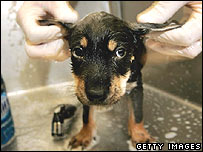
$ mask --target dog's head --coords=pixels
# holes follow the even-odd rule
[[[167,25],[141,24],[131,24],[124,21],[110,14],[103,12],[90,14],[81,20],[74,24],[63,23],[63,25],[67,30],[68,36],[66,36],[70,46],[71,54],[73,76],[74,76],[76,87],[76,94],[78,98],[83,104],[94,105],[108,105],[116,103],[120,98],[124,95],[127,81],[129,79],[131,72],[131,65],[134,59],[135,61],[136,59],[135,53],[141,51],[136,49],[140,42],[142,42],[142,36],[150,31],[164,29]]]
[[[89,15],[74,25],[69,41],[70,46],[72,55],[71,59],[72,61],[72,68],[74,77],[76,84],[76,94],[80,101],[85,104],[92,105],[103,105],[116,103],[125,92],[126,83],[130,75],[130,65],[131,65],[134,48],[134,39],[132,31],[127,23],[107,13],[102,12],[100,13],[94,13]]]

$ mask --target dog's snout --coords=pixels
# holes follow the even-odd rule
[[[100,101],[100,102],[105,100],[107,96],[104,89],[102,88],[92,88],[94,87],[87,89],[86,92],[87,96],[90,101]]]
[[[98,90],[94,89],[90,89],[92,90],[88,90],[88,93],[92,95],[99,96],[103,96],[104,94],[104,90],[102,89],[96,89]]]

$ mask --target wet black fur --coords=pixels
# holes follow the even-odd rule
[[[74,24],[69,23],[65,23],[58,21],[53,21],[41,20],[40,23],[47,25],[52,25],[57,23],[67,29],[67,34],[65,38],[69,43],[72,54],[75,48],[81,48],[83,49],[82,53],[83,57],[82,59],[77,58],[72,55],[71,57],[72,65],[72,69],[74,74],[85,81],[85,89],[86,93],[89,88],[94,87],[100,86],[105,90],[105,94],[109,94],[109,88],[111,84],[111,80],[114,76],[118,76],[125,75],[129,71],[131,71],[131,75],[128,82],[137,82],[137,87],[133,88],[128,96],[130,97],[130,101],[133,106],[135,119],[136,123],[142,122],[143,118],[142,106],[143,104],[143,98],[142,75],[141,70],[143,67],[142,57],[146,54],[146,50],[143,41],[143,36],[150,31],[164,31],[180,27],[181,26],[170,26],[167,28],[169,24],[152,24],[148,23],[144,24],[134,24],[128,23],[110,14],[103,12],[93,13],[85,17],[85,18]],[[83,123],[86,124],[88,123],[89,110],[89,105],[83,105]],[[108,44],[109,40],[115,40],[118,44],[114,51],[108,50]],[[116,51],[122,48],[126,50],[126,54],[123,58],[119,59],[116,56]],[[80,45],[80,41],[84,36],[88,41],[87,47],[83,48],[84,47]],[[133,55],[135,58],[132,63],[131,58]]]
[[[118,18],[104,12],[99,13],[95,13],[88,16],[78,23],[74,24],[67,38],[71,49],[72,50],[77,47],[83,47],[79,44],[82,37],[86,37],[88,41],[88,44],[86,48],[83,48],[84,54],[84,58],[83,60],[75,58],[74,56],[71,56],[73,73],[78,76],[86,79],[85,82],[95,84],[101,83],[108,88],[109,83],[111,79],[114,75],[118,76],[121,75],[125,75],[129,70],[133,71],[133,75],[129,81],[136,80],[136,71],[140,71],[142,67],[140,60],[142,56],[146,51],[143,42],[142,33],[134,30],[129,24]],[[125,49],[127,53],[125,57],[121,59],[116,59],[116,50],[121,48]],[[108,50],[108,41],[112,39],[119,43],[116,48],[113,52]],[[130,60],[132,56],[135,56],[135,59],[132,64]]]
[[[143,43],[143,39],[142,35],[146,33],[146,31],[142,29],[141,30],[135,29],[128,23],[112,15],[102,12],[100,13],[95,13],[88,16],[78,23],[74,24],[69,31],[69,35],[67,37],[71,50],[74,51],[74,48],[81,47],[80,43],[81,37],[86,37],[88,41],[87,47],[83,48],[84,54],[83,53],[84,58],[82,59],[75,58],[74,56],[71,57],[72,63],[72,69],[74,74],[81,78],[85,80],[85,89],[87,89],[93,85],[102,86],[106,91],[106,95],[108,93],[112,76],[116,76],[125,75],[131,69],[131,74],[130,78],[127,82],[135,82],[138,78],[138,87],[134,88],[130,95],[132,99],[138,100],[137,102],[133,102],[133,107],[135,107],[135,115],[137,124],[143,120],[142,111],[143,91],[142,86],[141,71],[143,64],[141,63],[142,57],[146,52],[145,47]],[[127,52],[124,58],[120,59],[116,59],[116,50],[122,48]],[[115,40],[118,44],[114,51],[108,51],[108,44],[109,40]],[[89,113],[86,109],[89,107],[84,105],[83,121],[86,125]],[[131,62],[131,56],[134,56],[136,59]],[[67,26],[70,28],[70,25]]]

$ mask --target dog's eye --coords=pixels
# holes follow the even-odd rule
[[[126,55],[126,51],[122,48],[121,48],[117,50],[116,53],[117,58],[121,59],[122,58]]]
[[[72,54],[74,57],[81,59],[83,58],[83,49],[81,47],[77,47],[73,49]]]

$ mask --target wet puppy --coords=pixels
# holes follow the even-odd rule
[[[92,140],[96,127],[93,118],[93,105],[111,105],[117,103],[125,93],[127,83],[131,84],[133,87],[127,97],[129,104],[129,111],[128,132],[131,137],[132,143],[135,147],[136,143],[153,142],[154,140],[143,127],[143,96],[142,77],[141,70],[146,61],[146,50],[143,41],[144,35],[152,31],[164,31],[180,27],[175,24],[146,24],[128,23],[110,14],[103,12],[96,12],[88,15],[81,20],[74,24],[67,23],[63,23],[59,21],[49,20],[41,20],[40,25],[53,25],[53,24],[61,26],[65,31],[65,39],[69,42],[71,54],[72,68],[76,86],[76,95],[78,99],[83,105],[83,126],[80,132],[75,136],[74,136],[70,142],[70,146],[73,148],[80,146],[86,148]]]

